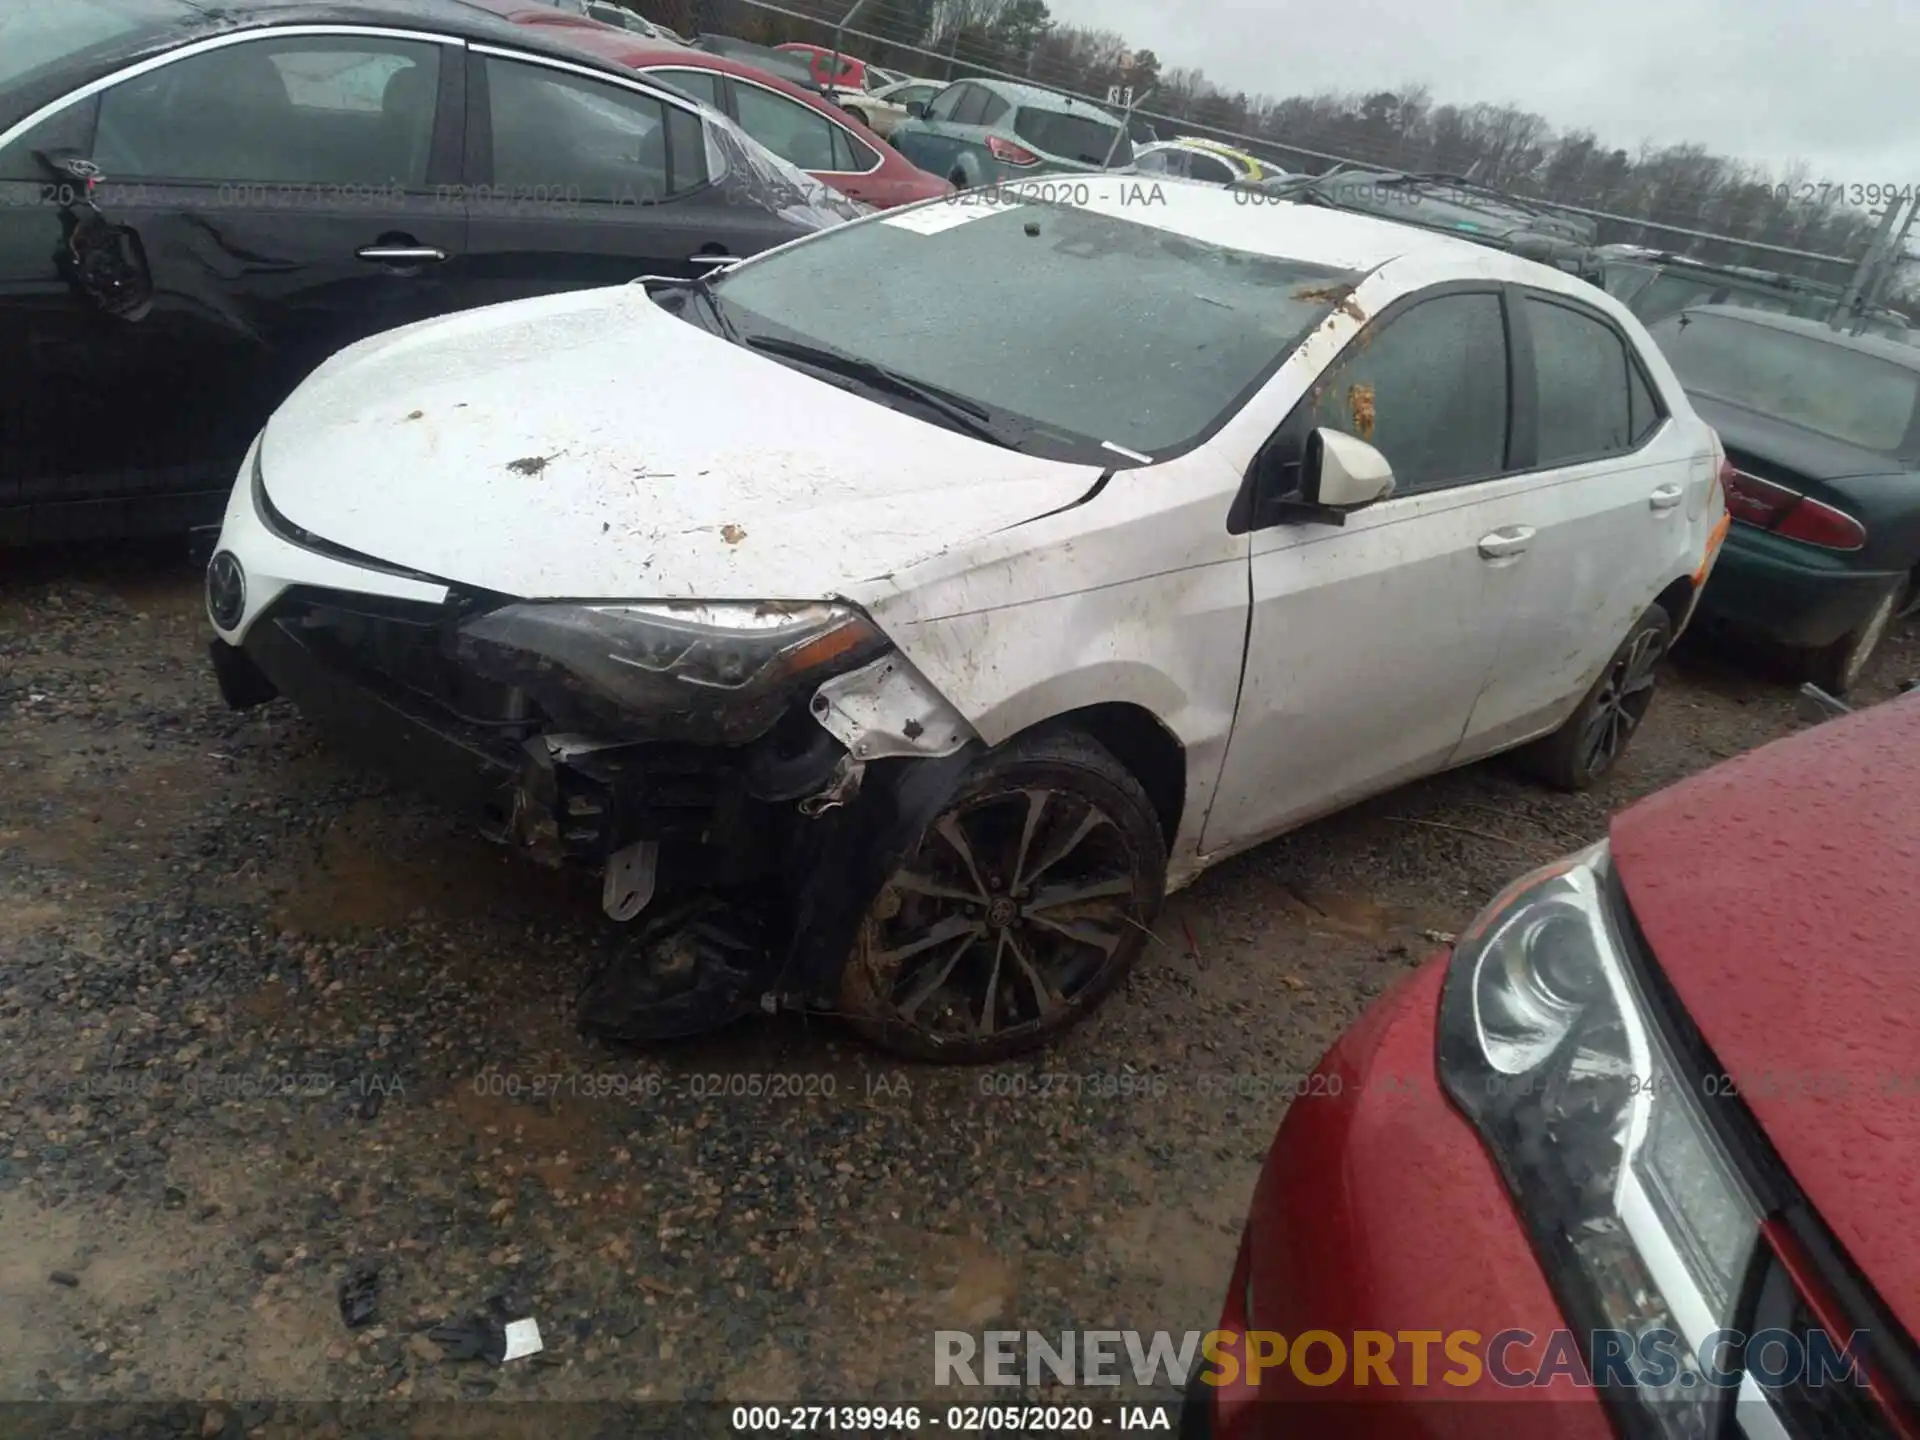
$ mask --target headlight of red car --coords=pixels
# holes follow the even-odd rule
[[[1614,914],[1604,843],[1526,877],[1493,902],[1456,946],[1442,998],[1438,1059],[1442,1082],[1482,1135],[1506,1180],[1569,1320],[1586,1342],[1596,1332],[1613,1332],[1608,1354],[1587,1354],[1588,1365],[1611,1402],[1636,1411],[1629,1431],[1686,1440],[1717,1435],[1723,1407],[1736,1399],[1720,1369],[1721,1331],[1731,1328],[1761,1215],[1653,1021]]]

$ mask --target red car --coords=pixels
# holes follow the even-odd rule
[[[848,197],[881,210],[942,196],[954,191],[951,182],[916,168],[875,133],[820,96],[749,65],[700,50],[654,41],[565,12],[524,5],[515,0],[472,0],[518,24],[563,26],[568,42],[645,74],[725,113],[761,145]]]
[[[779,50],[799,55],[808,60],[816,82],[824,87],[860,91],[867,89],[867,67],[864,61],[845,53],[840,53],[838,78],[833,77],[835,51],[830,47],[802,42],[787,42],[774,47]]]
[[[1920,697],[1898,699],[1738,757],[1640,802],[1614,818],[1607,841],[1518,880],[1443,954],[1380,999],[1297,1089],[1258,1181],[1209,1364],[1190,1372],[1186,1434],[1498,1440],[1622,1437],[1883,1440],[1920,1435],[1920,915]]]

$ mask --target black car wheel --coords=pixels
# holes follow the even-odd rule
[[[1164,892],[1167,852],[1158,817],[1141,784],[1106,749],[1075,731],[1020,741],[982,757],[907,853],[870,905],[841,980],[842,1008],[861,1033],[885,1048],[912,1058],[970,1063],[999,1059],[1037,1047],[1087,1015],[1119,984],[1147,941]]]
[[[1900,608],[1908,583],[1904,579],[1889,586],[1866,620],[1831,645],[1805,653],[1801,669],[1802,678],[1811,681],[1835,696],[1842,696],[1858,682]]]
[[[1612,656],[1598,680],[1569,719],[1559,729],[1521,752],[1521,758],[1534,773],[1551,785],[1571,792],[1586,789],[1613,767],[1638,728],[1651,703],[1658,665],[1671,645],[1672,624],[1664,609],[1655,606],[1646,613]]]

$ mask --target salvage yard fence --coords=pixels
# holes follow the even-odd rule
[[[747,13],[763,17],[779,39],[845,47],[849,53],[896,70],[906,67],[909,54],[926,63],[919,68],[930,79],[984,76],[1037,85],[1117,112],[1106,96],[1086,93],[1065,76],[1050,74],[1046,56],[1028,53],[1023,69],[1006,68],[1004,52],[969,35],[964,22],[965,0],[958,0],[955,13],[961,16],[943,40],[928,44],[882,32],[888,29],[925,36],[935,7],[923,0],[666,0],[652,0],[648,8],[664,12],[660,17],[684,30],[726,30],[726,18]],[[1867,247],[1859,254],[1839,254],[1663,222],[1646,215],[1528,195],[1527,202],[1589,218],[1599,225],[1601,241],[1629,241],[1665,249],[1728,247],[1800,263],[1781,267],[1804,272],[1815,267],[1815,277],[1844,283],[1862,263]],[[1400,168],[1384,157],[1332,151],[1291,144],[1268,135],[1210,125],[1142,105],[1130,113],[1155,126],[1157,133],[1208,136],[1287,169],[1318,171],[1341,164],[1386,169]],[[1679,243],[1663,243],[1654,236],[1677,236]]]

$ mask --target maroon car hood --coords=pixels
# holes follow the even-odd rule
[[[1920,1209],[1913,1203],[1920,1166],[1920,694],[1830,722],[1708,770],[1623,812],[1612,821],[1612,852],[1631,907],[1664,973],[1723,1068],[1740,1081],[1743,1097],[1800,1187],[1910,1335],[1920,1333]]]

